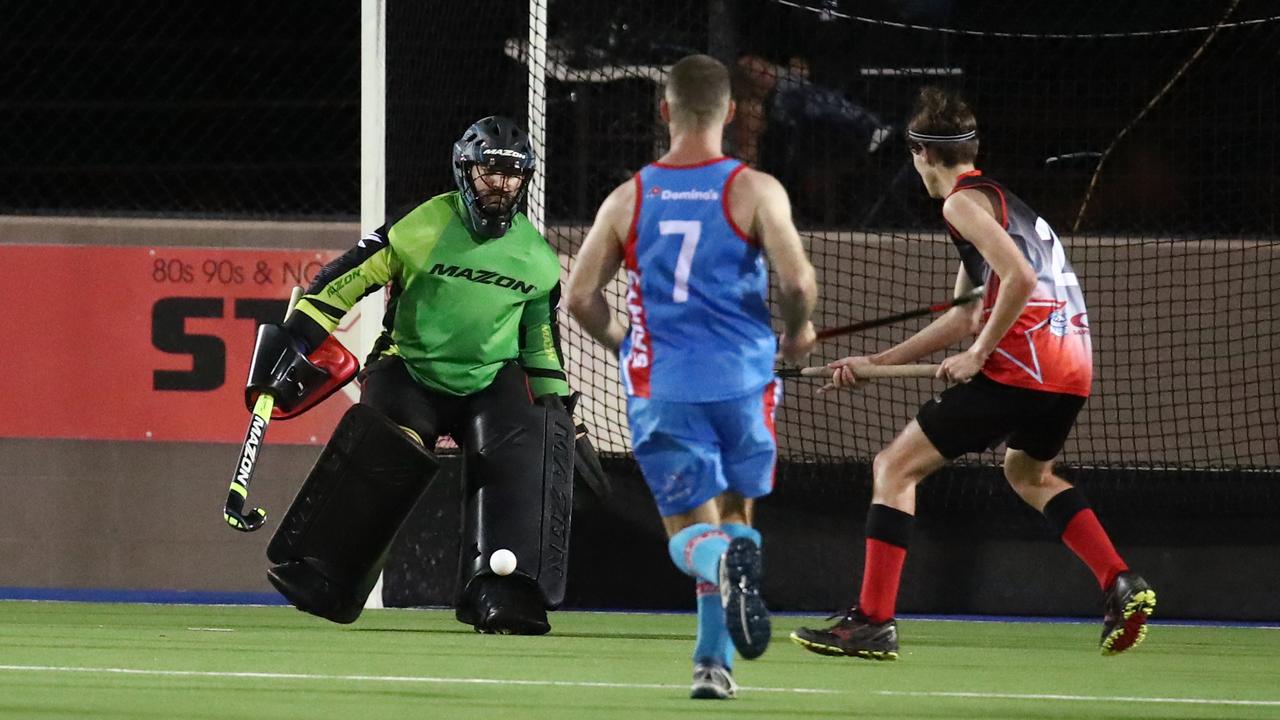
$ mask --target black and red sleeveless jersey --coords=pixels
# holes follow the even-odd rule
[[[1025,203],[999,183],[974,170],[960,176],[950,194],[967,189],[983,189],[995,202],[997,218],[1029,263],[1037,277],[1037,284],[1024,310],[987,360],[981,371],[991,379],[1007,385],[1088,397],[1092,379],[1092,354],[1089,324],[1081,288],[1068,260],[1063,245],[1048,223]],[[965,271],[975,286],[985,285],[984,320],[988,318],[999,294],[999,280],[976,247],[948,224],[950,235],[959,252]]]

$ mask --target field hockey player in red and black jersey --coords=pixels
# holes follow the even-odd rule
[[[914,519],[917,484],[951,460],[1005,444],[1004,475],[1021,499],[1044,514],[1064,543],[1092,570],[1103,593],[1105,613],[1101,644],[1104,655],[1121,653],[1142,641],[1156,594],[1121,558],[1081,492],[1053,472],[1054,463],[1090,392],[1092,376],[1090,329],[1080,285],[1057,235],[1043,218],[1006,188],[974,167],[979,145],[975,115],[957,94],[936,88],[922,89],[906,134],[913,164],[930,196],[942,201],[942,215],[961,260],[954,292],[957,297],[985,285],[984,302],[955,307],[905,341],[873,356],[848,357],[830,364],[832,376],[826,390],[855,386],[861,366],[907,364],[977,335],[968,348],[944,359],[937,374],[954,385],[921,407],[917,416],[873,461],[873,499],[867,516],[865,570],[859,598],[839,622],[825,629],[800,628],[792,639],[813,652],[886,660],[899,656],[894,604]]]

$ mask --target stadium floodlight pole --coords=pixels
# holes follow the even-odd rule
[[[361,191],[360,222],[362,234],[370,233],[383,225],[386,219],[386,82],[387,44],[386,40],[387,0],[361,0]],[[380,333],[384,311],[384,292],[375,292],[364,298],[353,308],[358,318],[348,345],[358,357],[367,357]],[[383,576],[380,574],[365,603],[366,608],[383,608]]]
[[[536,230],[545,236],[545,180],[546,166],[545,141],[546,118],[547,6],[550,0],[530,0],[528,16],[529,24],[528,49],[526,56],[528,84],[527,112],[528,116],[528,134],[538,161],[530,185],[527,197],[527,216]]]

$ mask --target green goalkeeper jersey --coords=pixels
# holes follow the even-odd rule
[[[508,232],[491,240],[473,233],[465,220],[466,211],[456,191],[431,198],[398,220],[362,238],[356,247],[324,268],[301,301],[287,325],[315,346],[361,298],[389,284],[390,294],[379,352],[402,357],[410,374],[426,388],[453,395],[469,395],[487,387],[504,364],[516,359],[529,375],[533,395],[569,394],[559,353],[555,314],[559,293],[560,264],[556,253],[522,213],[517,213]]]

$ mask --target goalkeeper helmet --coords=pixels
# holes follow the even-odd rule
[[[515,213],[524,201],[536,164],[532,146],[526,133],[511,118],[491,116],[474,122],[453,146],[452,155],[453,176],[475,232],[487,238],[501,237],[510,227]]]

